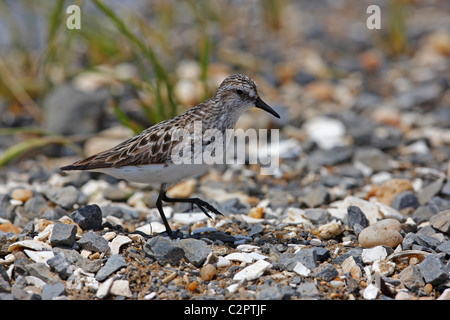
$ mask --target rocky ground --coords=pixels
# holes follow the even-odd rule
[[[63,299],[228,300],[232,299],[407,300],[450,300],[450,117],[449,74],[450,34],[447,29],[414,34],[416,46],[412,54],[398,59],[389,58],[381,51],[369,48],[363,43],[354,50],[353,58],[336,57],[331,49],[325,53],[313,45],[303,49],[301,66],[292,62],[279,64],[274,74],[265,74],[255,78],[260,85],[260,95],[283,116],[279,123],[256,111],[241,118],[239,127],[280,128],[280,142],[277,147],[280,158],[280,171],[273,175],[261,175],[259,164],[215,166],[205,175],[184,181],[170,190],[172,197],[197,196],[210,202],[224,214],[211,219],[184,204],[168,205],[165,210],[173,229],[177,229],[180,238],[172,240],[161,233],[164,229],[154,204],[159,191],[153,187],[127,183],[99,174],[79,173],[61,174],[58,168],[76,159],[65,150],[58,158],[42,155],[17,161],[0,170],[0,299]],[[83,145],[88,152],[123,138],[123,128],[110,129],[87,140]],[[339,77],[333,80],[323,76],[322,71],[331,66],[338,69]],[[337,48],[340,44],[316,30],[328,48]],[[210,73],[218,77],[229,72],[221,67]],[[3,148],[14,142],[2,140]]]

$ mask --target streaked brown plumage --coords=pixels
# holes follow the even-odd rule
[[[203,131],[212,128],[219,129],[222,133],[227,129],[233,129],[237,120],[242,113],[253,107],[258,107],[279,118],[279,115],[259,98],[256,83],[246,75],[237,74],[228,77],[224,80],[213,97],[188,110],[182,114],[152,126],[133,137],[112,148],[76,162],[60,169],[64,171],[77,170],[98,171],[131,181],[142,182],[158,182],[161,186],[161,190],[157,205],[168,234],[173,235],[162,210],[161,201],[173,202],[177,201],[194,203],[208,216],[206,209],[221,214],[216,209],[207,203],[197,198],[189,199],[172,199],[167,197],[165,193],[170,185],[199,171],[193,167],[177,166],[173,164],[171,157],[173,148],[182,141],[171,139],[175,129],[186,129],[192,136],[194,132],[194,125],[195,121],[201,121]]]

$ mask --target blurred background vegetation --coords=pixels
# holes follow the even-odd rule
[[[73,1],[55,0],[40,1],[22,0],[1,0],[0,8],[0,167],[24,155],[36,155],[28,152],[49,145],[62,145],[81,155],[80,142],[118,121],[136,133],[150,125],[175,115],[211,96],[220,82],[230,73],[243,72],[255,78],[267,100],[290,110],[295,115],[284,121],[294,120],[305,107],[294,91],[288,89],[292,83],[302,86],[317,83],[311,90],[319,101],[328,95],[322,81],[350,81],[362,74],[364,89],[383,95],[390,91],[378,82],[383,76],[380,70],[389,66],[389,61],[397,61],[415,54],[423,44],[424,35],[438,31],[448,16],[448,4],[444,1],[419,1],[397,0],[376,1],[382,12],[382,29],[374,31],[366,28],[368,1],[220,0],[132,0],[128,1],[84,0]],[[81,29],[68,29],[65,24],[70,15],[66,10],[71,3],[81,7]],[[443,38],[434,42],[444,58],[448,59],[448,31]],[[357,97],[361,89],[356,86],[351,89],[352,97]],[[66,112],[66,117],[59,115],[59,111]],[[100,105],[99,112],[93,111]]]

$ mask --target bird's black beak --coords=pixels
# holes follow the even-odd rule
[[[269,113],[278,118],[280,118],[280,115],[276,112],[268,105],[258,96],[255,102],[255,107],[259,108]]]

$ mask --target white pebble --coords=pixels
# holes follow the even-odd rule
[[[147,224],[146,224],[140,227],[136,228],[136,231],[139,231],[149,235],[161,233],[165,231],[166,230],[164,225],[162,223],[155,221],[152,222]]]
[[[33,240],[22,240],[24,241],[19,241],[12,244],[8,247],[8,251],[11,252],[18,248],[24,247],[25,248],[32,249],[38,251],[48,250],[52,250],[52,247],[46,243],[41,241]]]
[[[156,292],[152,292],[144,296],[144,300],[150,300],[156,297]]]
[[[328,117],[323,116],[319,116],[308,120],[304,123],[303,128],[307,133],[311,140],[318,144],[320,148],[325,149],[329,149],[336,146],[342,146],[346,144],[345,137],[345,127],[343,123],[339,120]]]
[[[24,249],[24,251],[28,257],[35,262],[42,263],[46,263],[47,260],[54,257],[54,253],[51,251],[36,251]]]
[[[386,249],[382,246],[378,246],[371,248],[367,249],[363,249],[362,254],[362,259],[364,263],[372,263],[378,260],[382,260],[386,258],[387,257],[387,253]]]
[[[370,284],[364,289],[363,296],[365,300],[374,300],[377,298],[378,294],[378,289],[374,284]]]
[[[311,272],[311,270],[309,269],[300,262],[297,262],[296,266],[294,267],[293,271],[302,276],[308,276]]]
[[[110,277],[102,283],[100,284],[96,293],[96,297],[100,299],[102,299],[106,297],[109,293],[111,287],[114,281],[114,277]]]
[[[262,276],[265,271],[271,268],[272,264],[264,260],[259,260],[253,264],[249,266],[248,266],[241,271],[236,274],[233,278],[233,280],[238,281],[249,281],[254,280]]]
[[[110,293],[114,295],[127,297],[130,298],[132,297],[132,293],[129,287],[129,281],[127,280],[115,280],[112,285],[110,289]]]
[[[111,252],[112,255],[117,254],[119,253],[121,246],[132,242],[132,241],[129,237],[122,235],[117,235],[109,244],[109,245]]]
[[[237,290],[239,286],[239,283],[234,283],[236,284],[233,284],[227,287],[227,290],[231,293],[235,293]]]
[[[116,237],[116,233],[112,231],[111,232],[107,232],[102,236],[105,240],[110,241]]]
[[[254,259],[249,255],[244,253],[236,252],[229,254],[226,256],[224,258],[230,261],[236,261],[248,263],[252,263]]]
[[[227,267],[231,265],[231,264],[230,260],[223,258],[225,257],[220,256],[218,257],[217,266],[218,268],[223,267]]]
[[[443,291],[443,292],[437,300],[450,300],[450,288],[448,288]]]
[[[254,251],[259,249],[259,247],[254,245],[245,244],[241,244],[236,247],[237,250],[244,252],[249,252]]]

